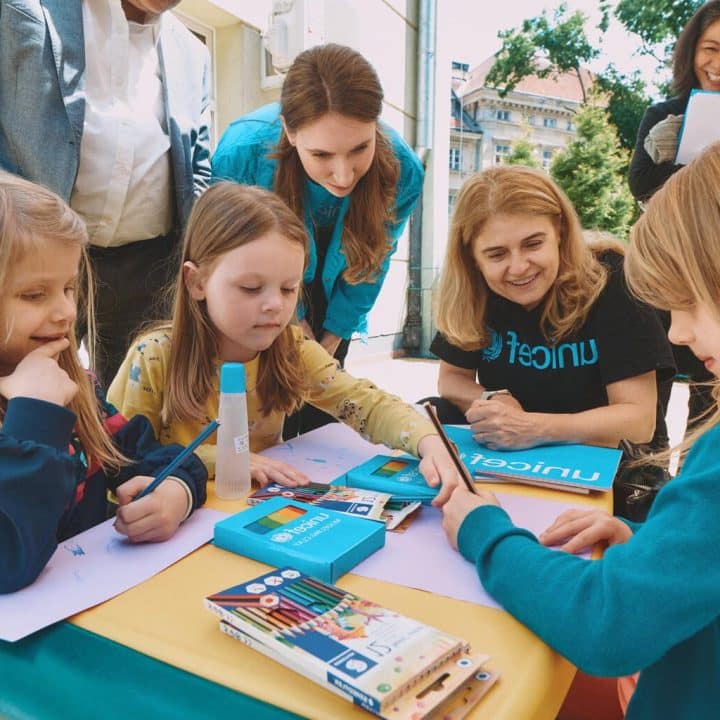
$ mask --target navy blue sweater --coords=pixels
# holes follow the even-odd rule
[[[154,476],[180,451],[180,445],[161,446],[156,440],[149,422],[141,414],[128,422],[97,392],[106,426],[120,451],[133,462],[111,475],[98,466],[87,468],[83,451],[73,433],[76,416],[66,408],[36,399],[16,398],[9,401],[0,432],[0,593],[14,592],[34,581],[48,562],[59,542],[107,519],[107,490],[112,490],[136,475]],[[203,504],[206,497],[206,470],[198,458],[192,454],[173,474],[186,483],[192,492],[194,509]]]

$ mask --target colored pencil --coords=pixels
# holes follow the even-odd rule
[[[423,405],[427,413],[456,467],[468,490],[473,494],[477,494],[475,489],[473,480],[459,456],[455,445],[451,442],[437,416],[435,409],[429,402],[425,402]]]
[[[219,425],[218,420],[213,420],[204,428],[192,442],[188,445],[164,468],[160,472],[151,483],[142,490],[139,494],[134,497],[134,501],[144,497],[156,489],[196,448],[214,432]]]

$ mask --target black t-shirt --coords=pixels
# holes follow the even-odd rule
[[[490,344],[481,350],[465,351],[451,344],[438,332],[429,349],[442,360],[458,367],[477,370],[477,380],[488,390],[508,389],[527,412],[575,413],[608,404],[606,385],[655,370],[660,381],[674,375],[674,365],[669,343],[656,313],[630,296],[624,281],[621,256],[614,252],[607,252],[600,258],[609,270],[608,282],[580,330],[556,344],[546,341],[540,329],[541,306],[530,311],[491,292],[488,301],[487,325],[491,338]]]

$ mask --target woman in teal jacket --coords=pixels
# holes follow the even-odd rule
[[[378,296],[399,238],[422,190],[423,168],[413,151],[396,132],[379,121],[384,93],[376,73],[364,57],[349,47],[330,44],[306,50],[297,57],[284,80],[280,104],[273,103],[236,120],[225,132],[212,159],[213,176],[275,190],[304,221],[311,239],[309,264],[304,279],[307,290],[298,313],[306,334],[318,340],[342,365],[353,333],[367,331],[367,314]],[[300,433],[328,422],[330,417],[309,417],[310,409],[301,411]]]

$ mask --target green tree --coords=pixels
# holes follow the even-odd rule
[[[511,152],[505,159],[505,164],[518,165],[522,165],[532,167],[540,167],[535,152],[535,148],[527,136],[514,141],[511,146]]]
[[[625,170],[628,160],[626,150],[620,148],[615,128],[610,124],[606,110],[598,106],[586,105],[576,115],[577,137],[566,148],[555,155],[551,164],[550,173],[553,178],[563,189],[575,206],[584,228],[607,231],[621,238],[625,238],[632,220],[635,204],[625,181]]]
[[[524,78],[531,75],[546,77],[570,71],[575,72],[579,79],[585,101],[588,89],[582,81],[581,66],[598,57],[600,50],[590,42],[586,29],[588,18],[578,11],[569,14],[566,4],[560,4],[549,19],[547,12],[524,21],[519,28],[502,31],[497,36],[504,42],[487,76],[486,84],[496,88],[501,96],[512,90]],[[620,0],[614,5],[608,0],[600,0],[601,20],[597,27],[600,32],[600,43],[608,28],[611,12],[622,23],[627,31],[638,36],[640,53],[653,56],[662,64],[669,62],[671,49],[678,35],[689,18],[701,4],[703,0]],[[650,103],[645,86],[637,73],[622,75],[611,65],[596,76],[596,85],[603,94],[611,120],[617,129],[623,147],[633,148],[642,113]]]
[[[638,70],[629,76],[621,73],[611,64],[603,74],[596,76],[596,82],[593,91],[596,97],[600,97],[605,105],[611,122],[616,128],[621,146],[629,150],[634,149],[638,128],[649,103],[645,90],[645,85]]]
[[[654,57],[662,63],[667,61],[677,38],[685,25],[695,11],[702,5],[704,0],[620,0],[616,5],[614,14],[629,32],[638,35],[642,42],[639,53]]]
[[[576,72],[585,100],[586,90],[580,67],[598,56],[600,51],[591,45],[585,31],[586,18],[579,10],[569,14],[566,4],[562,3],[554,12],[551,20],[545,10],[539,17],[524,20],[520,28],[498,32],[503,44],[486,78],[487,85],[498,88],[499,94],[503,96],[513,89],[525,76],[536,75],[543,78],[570,71]]]

